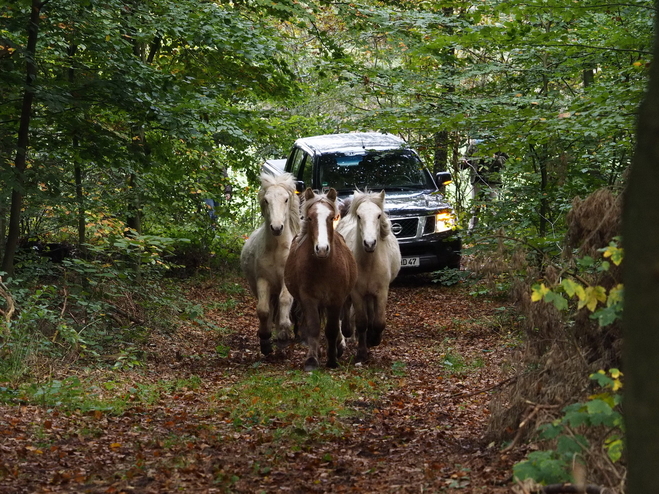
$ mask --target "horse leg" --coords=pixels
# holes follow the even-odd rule
[[[364,297],[356,296],[353,299],[353,306],[355,323],[358,343],[358,348],[356,358],[356,362],[365,362],[368,360],[367,331],[368,320]]]
[[[328,343],[327,358],[327,367],[332,368],[338,367],[338,359],[342,355],[345,348],[345,342],[342,334],[340,330],[340,319],[341,307],[329,307],[327,311],[327,320],[325,330],[325,335]]]
[[[378,346],[381,342],[386,323],[386,312],[387,290],[382,293],[376,295],[372,302],[373,306],[369,312],[369,326],[367,332],[367,343],[369,347]]]
[[[307,301],[301,303],[303,309],[304,319],[303,332],[302,336],[307,345],[307,358],[304,365],[304,371],[313,371],[319,367],[319,347],[320,325],[320,318],[318,302]]]
[[[352,297],[348,296],[343,306],[341,314],[341,331],[342,335],[346,338],[351,338],[354,334],[354,329],[353,322],[351,317],[351,313],[352,305],[351,298]]]
[[[257,281],[257,315],[259,319],[259,325],[258,334],[260,341],[260,350],[263,355],[268,355],[273,352],[271,337],[272,318],[271,317],[270,302],[271,296],[269,282],[263,278],[259,278]]]
[[[293,298],[284,284],[279,297],[279,308],[277,328],[277,334],[276,336],[278,340],[287,341],[293,339],[292,332],[291,310],[293,305]]]

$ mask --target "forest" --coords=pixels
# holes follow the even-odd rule
[[[587,492],[650,492],[626,489],[628,463],[622,405],[627,372],[623,365],[623,199],[637,147],[638,112],[651,79],[656,4],[648,0],[581,0],[478,1],[376,0],[333,2],[322,0],[3,0],[0,7],[0,409],[9,425],[0,431],[0,450],[13,452],[0,460],[0,487],[17,492],[95,492],[159,492],[175,488],[195,492],[269,492],[281,485],[273,470],[308,453],[310,460],[291,490],[301,492],[383,492],[382,484],[400,482],[397,492]],[[462,266],[394,282],[388,319],[392,343],[407,326],[395,318],[418,303],[413,324],[451,328],[437,337],[435,353],[418,352],[423,365],[445,376],[444,387],[427,380],[403,351],[390,346],[373,364],[301,373],[290,348],[272,362],[257,355],[255,303],[240,272],[239,257],[245,240],[261,221],[257,196],[261,167],[266,159],[285,157],[299,137],[354,131],[383,131],[406,139],[433,172],[450,171],[454,180],[444,193],[455,209],[463,242]],[[363,429],[395,439],[391,452],[413,443],[411,429],[434,430],[436,424],[415,425],[412,404],[441,422],[442,414],[403,389],[416,384],[423,394],[448,398],[455,410],[480,410],[456,426],[455,444],[486,442],[470,449],[449,448],[453,467],[428,462],[412,486],[399,478],[368,482],[339,461],[338,437],[350,452],[359,414],[395,423]],[[116,458],[76,470],[71,454],[95,454],[104,428],[138,416],[134,430],[149,431],[149,406],[164,438],[127,450],[127,428],[102,450],[138,465],[119,467]],[[288,399],[298,403],[346,392],[341,403],[282,415],[266,406],[270,394],[259,382],[303,392]],[[217,452],[234,436],[233,457],[249,456],[251,444],[285,444],[240,465]],[[494,176],[476,187],[473,164],[498,161]],[[210,413],[235,430],[213,437]],[[169,422],[199,428],[175,434]],[[379,458],[378,445],[357,448]],[[236,417],[233,408],[251,409],[249,417]],[[334,478],[343,469],[351,472],[344,484]],[[419,297],[442,299],[441,309]],[[481,366],[497,366],[486,380]],[[162,477],[161,463],[177,475]],[[199,404],[212,392],[212,408]],[[475,433],[461,429],[473,419]],[[476,396],[478,406],[460,401]]]

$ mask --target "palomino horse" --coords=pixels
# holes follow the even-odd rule
[[[357,331],[358,343],[357,362],[368,360],[368,348],[379,345],[385,328],[386,306],[390,284],[399,272],[401,261],[400,249],[397,240],[391,230],[391,223],[384,211],[385,192],[373,193],[355,191],[348,213],[342,218],[336,230],[344,236],[346,243],[353,253],[358,266],[358,278],[345,307],[342,330],[344,335],[353,336],[353,323]],[[350,304],[355,312],[351,315]]]
[[[276,177],[264,172],[261,176],[261,188],[258,194],[258,198],[264,221],[249,237],[241,251],[241,267],[257,300],[257,313],[259,320],[260,351],[265,355],[272,353],[271,337],[274,331],[274,339],[283,340],[292,339],[291,329],[292,325],[290,315],[293,299],[284,282],[284,267],[289,254],[291,242],[300,229],[299,206],[299,199],[296,193],[294,178],[289,172]]]
[[[317,195],[308,187],[304,194],[302,209],[302,224],[300,234],[294,239],[285,269],[285,282],[290,292],[301,307],[302,312],[301,339],[306,342],[308,350],[304,368],[308,371],[316,369],[319,365],[319,355],[321,318],[326,318],[325,335],[328,343],[327,356],[327,367],[333,368],[339,366],[337,360],[346,348],[340,329],[341,309],[356,281],[357,267],[352,254],[341,235],[334,231],[333,222],[338,214],[336,202],[337,192],[332,187],[326,195]]]

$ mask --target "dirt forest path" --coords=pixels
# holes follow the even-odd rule
[[[348,364],[355,347],[351,345],[340,369],[316,371],[337,378],[369,372],[386,386],[376,399],[360,396],[344,405],[354,411],[353,416],[338,418],[341,433],[292,438],[277,433],[278,422],[255,422],[253,427],[235,427],[235,409],[224,409],[221,392],[250,374],[286,375],[301,368],[305,350],[296,344],[265,360],[259,353],[254,299],[245,291],[227,294],[210,281],[190,289],[190,297],[205,307],[215,330],[191,323],[170,334],[153,334],[146,343],[146,365],[130,370],[118,371],[79,368],[80,381],[104,383],[103,393],[123,396],[128,403],[122,413],[57,409],[26,404],[0,405],[0,493],[71,492],[118,493],[222,492],[351,493],[511,493],[510,472],[520,453],[507,454],[483,440],[491,391],[481,392],[510,377],[508,364],[514,339],[500,323],[501,304],[470,295],[468,286],[442,287],[422,276],[397,279],[390,293],[388,325],[382,345],[374,350],[373,360],[361,367]],[[162,382],[179,383],[163,388]]]

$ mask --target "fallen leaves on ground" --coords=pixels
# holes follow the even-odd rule
[[[237,428],[218,396],[248,373],[262,368],[281,373],[301,368],[305,350],[297,343],[265,359],[259,352],[254,299],[246,292],[228,295],[217,290],[212,282],[190,288],[190,297],[206,308],[214,329],[188,323],[172,334],[154,332],[145,346],[149,354],[144,368],[122,371],[105,368],[68,368],[86,382],[111,383],[115,394],[120,387],[128,404],[122,414],[115,415],[98,410],[82,413],[26,404],[0,406],[0,492],[23,493],[44,492],[153,493],[173,492],[408,493],[432,492],[509,493],[512,465],[520,459],[521,452],[500,453],[500,446],[483,443],[490,392],[482,392],[509,378],[505,371],[512,341],[497,322],[497,303],[470,295],[468,286],[442,287],[422,277],[401,278],[391,288],[388,310],[388,324],[382,344],[373,350],[372,360],[363,366],[349,364],[356,347],[352,343],[341,368],[327,372],[334,374],[380,369],[387,390],[375,400],[361,398],[347,404],[359,412],[343,420],[341,434],[304,434],[294,439],[278,435],[276,421]],[[194,378],[197,385],[163,390],[152,398],[137,395],[150,384]],[[228,350],[219,354],[218,345]]]

